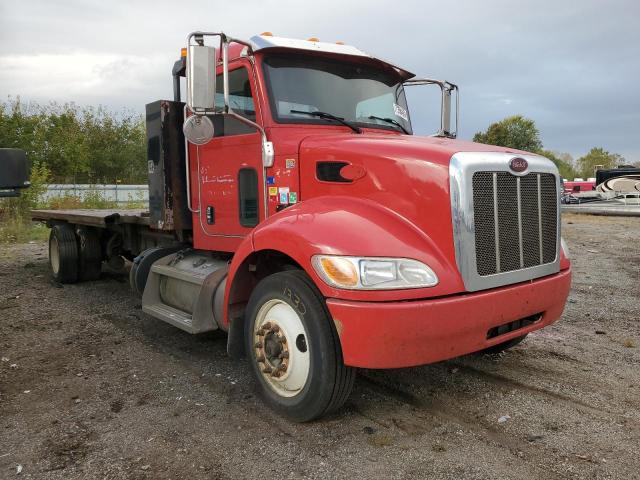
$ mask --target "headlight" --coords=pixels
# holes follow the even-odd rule
[[[570,255],[569,251],[568,246],[564,239],[561,236],[561,247],[563,251],[566,258],[569,259],[570,259]]]
[[[338,288],[364,290],[395,289],[430,287],[438,284],[438,277],[429,266],[415,260],[402,258],[357,257],[324,255],[317,255],[312,258],[313,267],[320,277],[328,284]]]

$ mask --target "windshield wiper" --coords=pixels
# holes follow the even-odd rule
[[[410,135],[409,131],[400,123],[397,121],[391,118],[386,118],[375,116],[372,115],[367,118],[377,120],[388,122],[400,128],[405,134]]]
[[[362,133],[361,129],[340,117],[338,117],[329,113],[318,111],[309,112],[307,111],[294,110],[290,110],[290,113],[299,114],[303,114],[320,118],[328,120],[332,120],[342,124],[350,128],[356,133]]]

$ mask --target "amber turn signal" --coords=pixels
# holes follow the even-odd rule
[[[355,287],[358,283],[358,273],[354,264],[348,260],[344,258],[328,256],[319,257],[319,263],[324,274],[329,282],[337,286],[344,287]]]

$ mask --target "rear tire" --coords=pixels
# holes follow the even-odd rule
[[[356,370],[343,364],[340,342],[323,297],[303,271],[284,271],[266,277],[257,285],[250,298],[246,312],[245,342],[251,369],[261,396],[270,407],[292,420],[298,422],[310,421],[338,409],[346,400],[353,386]]]
[[[77,238],[74,231],[73,227],[68,224],[55,224],[51,229],[49,241],[49,257],[52,273],[55,280],[61,283],[75,283],[78,279],[78,263],[79,259]]]
[[[89,281],[99,279],[101,273],[102,261],[102,250],[100,240],[95,230],[82,228],[79,232],[79,277],[80,281]]]
[[[513,347],[519,344],[526,338],[527,334],[523,335],[523,336],[515,338],[480,351],[479,353],[484,354],[495,354],[500,353]]]
[[[133,260],[129,276],[130,284],[131,288],[138,296],[142,297],[148,278],[153,263],[163,257],[185,248],[184,246],[178,245],[180,246],[162,247],[152,247],[143,251],[137,256]]]

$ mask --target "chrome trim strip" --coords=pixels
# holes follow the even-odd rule
[[[518,234],[519,236],[519,252],[520,268],[524,268],[523,249],[522,223],[521,193],[521,177],[516,177],[517,195]]]
[[[538,236],[539,242],[539,259],[540,263],[543,263],[544,256],[543,255],[542,227],[541,198],[541,178],[540,174],[537,174],[537,192],[538,214],[538,230],[539,238]]]
[[[500,152],[458,152],[451,157],[449,168],[450,180],[451,210],[456,262],[467,291],[477,291],[530,280],[559,272],[560,268],[559,253],[561,232],[560,227],[560,212],[559,199],[560,191],[559,174],[556,166],[550,160],[534,154],[518,155]],[[553,262],[523,269],[483,276],[478,275],[477,268],[475,247],[475,229],[472,182],[473,174],[480,171],[496,172],[503,171],[522,176],[532,172],[554,174],[557,179],[557,235],[556,256]],[[527,159],[529,166],[524,172],[516,173],[509,170],[509,162],[515,157]],[[541,212],[538,217],[541,221]]]
[[[500,260],[499,230],[498,198],[497,187],[497,173],[494,172],[492,176],[493,182],[493,196],[494,218],[494,230],[495,240],[496,262],[496,271],[501,273]]]

